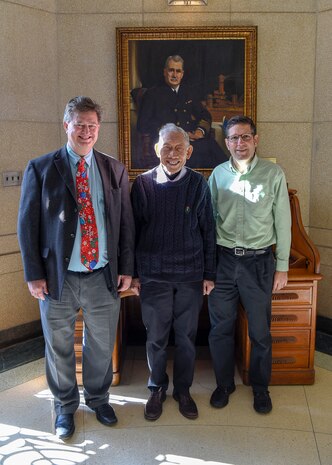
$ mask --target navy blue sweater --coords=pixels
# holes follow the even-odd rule
[[[215,226],[209,189],[206,181],[202,175],[188,168],[184,176],[178,180],[170,181],[164,174],[160,165],[159,166],[137,177],[133,184],[131,192],[136,229],[136,270],[141,282],[151,281],[166,282],[191,282],[203,280],[215,280],[216,264],[216,249]]]

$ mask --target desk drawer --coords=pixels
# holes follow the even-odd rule
[[[307,348],[309,347],[310,339],[310,330],[289,330],[285,331],[271,330],[272,338],[272,342],[276,350],[280,348],[287,348],[291,349],[300,347]]]
[[[285,368],[289,369],[296,368],[307,368],[309,365],[309,350],[285,350],[275,349],[275,346],[273,346],[272,351],[272,370],[284,370]]]
[[[287,306],[300,305],[312,305],[313,290],[311,285],[307,284],[302,284],[290,283],[283,289],[277,292],[272,294],[272,303],[273,307],[278,306],[282,306],[289,305]]]
[[[279,309],[273,308],[272,311],[271,324],[271,328],[273,329],[278,326],[282,327],[303,326],[311,326],[311,318],[312,310],[311,308],[295,309],[291,308],[285,309],[277,308]]]

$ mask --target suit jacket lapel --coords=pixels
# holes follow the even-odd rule
[[[66,146],[63,146],[60,150],[55,156],[54,162],[57,169],[75,200],[76,202],[76,192],[73,178],[69,161],[67,153]]]
[[[178,99],[181,103],[181,104],[185,103],[187,99],[187,95],[186,88],[182,85],[181,84],[178,90]]]
[[[109,166],[107,157],[95,150],[94,151],[95,159],[97,163],[101,177],[102,181],[104,197],[105,207],[105,212],[110,212],[110,194],[112,191],[112,177],[113,173]]]

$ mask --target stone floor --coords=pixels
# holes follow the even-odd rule
[[[220,410],[210,407],[209,398],[214,388],[214,379],[209,357],[199,350],[194,383],[191,391],[199,409],[199,419],[188,420],[181,416],[170,392],[164,404],[164,412],[157,422],[147,422],[142,415],[148,395],[146,387],[147,368],[142,347],[128,348],[120,385],[110,389],[112,402],[120,422],[115,427],[107,428],[97,422],[94,414],[82,404],[75,415],[76,431],[70,441],[64,442],[54,436],[54,425],[53,402],[45,380],[43,359],[28,363],[0,374],[0,465],[70,465],[83,463],[89,465],[323,465],[332,465],[332,356],[317,352],[315,357],[316,381],[313,386],[271,386],[270,390],[274,409],[267,415],[259,415],[252,409],[252,396],[250,388],[243,385],[238,375],[236,379],[237,390],[232,395],[228,406]],[[172,361],[169,365],[170,374]]]

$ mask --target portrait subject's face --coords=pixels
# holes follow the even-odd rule
[[[234,159],[239,162],[250,162],[253,157],[255,153],[258,140],[258,136],[252,134],[251,128],[249,124],[239,124],[232,126],[229,130],[227,138],[225,140],[226,145]]]
[[[72,119],[68,124],[66,121],[63,125],[67,135],[69,145],[76,154],[80,156],[84,156],[88,154],[97,141],[100,127],[97,114],[95,111],[89,111],[85,112],[75,112]]]
[[[172,60],[171,59],[168,63],[167,68],[164,68],[164,76],[166,84],[173,88],[175,88],[180,85],[182,79],[184,74],[184,71],[181,62],[176,62]]]
[[[180,171],[190,157],[192,153],[193,147],[187,143],[182,134],[175,132],[170,132],[163,137],[165,138],[160,138],[156,147],[156,152],[158,157],[166,172],[170,174],[174,174]]]

